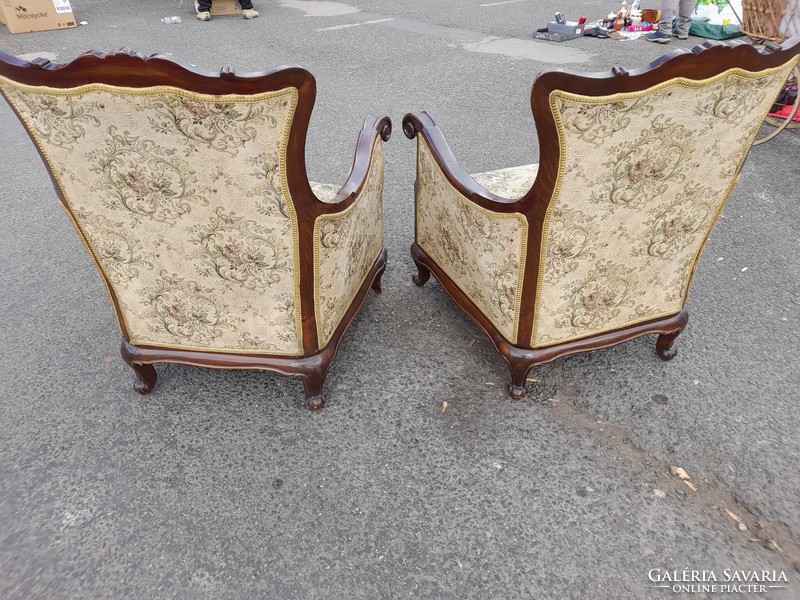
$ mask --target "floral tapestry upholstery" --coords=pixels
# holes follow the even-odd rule
[[[46,159],[74,217],[74,224],[118,299],[124,324],[133,345],[255,354],[298,356],[302,354],[299,303],[297,224],[286,178],[286,146],[298,95],[296,88],[247,96],[197,94],[165,86],[137,89],[95,84],[68,89],[29,87],[0,78],[3,92],[24,121]]]
[[[516,343],[528,229],[527,219],[519,213],[495,213],[477,206],[458,192],[448,181],[433,157],[426,141],[420,136],[418,140],[418,181],[416,215],[416,242],[481,311],[508,341]]]
[[[532,164],[521,166],[501,169],[469,175],[472,179],[492,193],[498,196],[509,199],[519,199],[531,189],[538,172],[539,164]]]
[[[340,187],[334,184],[326,184],[315,182],[309,182],[312,191],[318,199],[324,202],[333,200],[339,191]]]
[[[541,347],[589,336],[680,312],[687,301],[690,284],[701,251],[738,178],[740,168],[765,115],[794,64],[756,73],[733,69],[702,82],[676,78],[645,91],[602,97],[586,97],[555,90],[549,98],[560,137],[561,157],[556,190],[545,218],[532,347]]]
[[[314,233],[315,247],[315,306],[319,348],[325,347],[329,342],[383,249],[383,183],[384,159],[381,141],[379,137],[374,144],[370,170],[363,188],[353,204],[342,212],[321,216],[316,220]],[[311,187],[319,197],[337,191],[328,186],[317,184]]]

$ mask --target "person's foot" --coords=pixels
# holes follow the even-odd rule
[[[663,44],[669,43],[672,36],[668,34],[664,33],[659,30],[647,35],[645,39],[652,42]]]
[[[689,34],[683,34],[679,33],[676,29],[672,29],[672,36],[675,37],[680,40],[687,40],[689,36],[687,35]]]
[[[196,18],[201,21],[210,21],[211,17],[210,12],[206,11],[202,11],[204,12],[199,12],[196,14]]]
[[[244,19],[252,19],[256,18],[260,15],[259,14],[256,10],[252,9],[243,9],[242,14]]]

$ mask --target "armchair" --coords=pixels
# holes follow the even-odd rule
[[[147,395],[157,383],[155,363],[168,362],[227,369],[265,369],[304,379],[306,403],[313,410],[323,407],[322,385],[341,339],[372,288],[379,292],[387,255],[383,245],[383,141],[390,139],[390,119],[367,118],[359,135],[352,170],[342,188],[308,183],[305,160],[305,140],[316,93],[314,76],[295,65],[258,73],[237,74],[227,68],[216,74],[196,71],[162,56],[121,51],[115,54],[90,52],[63,66],[40,60],[30,63],[0,52],[0,90],[25,127],[51,175],[56,193],[108,289],[122,337],[121,355],[136,374],[135,391]]]
[[[540,163],[470,176],[462,169],[433,119],[426,113],[405,115],[402,128],[409,139],[417,138],[416,233],[411,253],[419,271],[413,280],[421,287],[433,273],[449,296],[478,324],[507,362],[511,373],[510,395],[522,399],[529,368],[567,355],[606,347],[649,334],[657,334],[656,351],[666,361],[677,354],[672,344],[688,323],[687,298],[700,254],[736,183],[758,128],[800,55],[800,36],[779,45],[769,44],[761,51],[743,42],[710,42],[694,48],[672,51],[646,67],[629,72],[621,68],[595,75],[555,70],[541,74],[532,85],[531,104],[540,143]]]

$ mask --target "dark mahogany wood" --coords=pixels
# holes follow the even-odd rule
[[[735,67],[756,72],[785,64],[800,53],[800,35],[780,44],[768,43],[761,51],[741,40],[723,42],[709,41],[689,49],[673,50],[645,67],[629,71],[619,67],[600,73],[585,73],[563,70],[548,71],[539,75],[532,86],[531,105],[540,146],[540,160],[537,176],[529,191],[518,199],[501,198],[479,185],[464,171],[435,122],[427,112],[406,114],[403,120],[403,133],[411,140],[420,134],[430,147],[434,158],[449,182],[458,192],[482,208],[499,213],[521,213],[527,218],[529,229],[521,301],[523,307],[534,307],[537,291],[544,220],[556,186],[560,155],[559,140],[554,116],[549,103],[550,94],[557,89],[585,96],[603,96],[646,89],[677,77],[698,80],[707,79]],[[455,302],[485,333],[508,364],[512,380],[507,389],[514,399],[524,397],[526,376],[531,367],[568,355],[607,347],[649,334],[659,334],[655,349],[662,360],[670,360],[678,353],[672,344],[689,322],[686,309],[674,315],[553,346],[533,349],[529,346],[535,318],[533,309],[522,310],[517,333],[518,345],[511,344],[428,255],[414,242],[410,252],[419,272],[412,279],[419,286],[423,285],[432,273]]]
[[[124,49],[112,54],[95,51],[85,53],[68,64],[55,64],[41,58],[31,62],[0,52],[0,75],[23,84],[56,88],[69,88],[95,83],[134,88],[166,85],[203,94],[257,94],[293,87],[298,90],[298,100],[287,146],[287,179],[298,220],[300,255],[300,301],[303,355],[295,358],[168,349],[132,345],[124,326],[119,304],[106,280],[122,332],[121,356],[136,374],[134,389],[141,394],[148,394],[156,386],[157,376],[153,364],[166,362],[225,369],[257,369],[268,370],[303,379],[308,407],[316,411],[324,406],[322,389],[326,375],[343,336],[363,304],[371,287],[380,292],[380,280],[386,265],[386,249],[382,251],[329,343],[323,348],[319,348],[314,303],[314,224],[318,216],[342,212],[350,206],[364,187],[371,163],[374,143],[379,135],[384,142],[389,140],[392,128],[390,119],[368,116],[358,136],[353,166],[347,179],[335,197],[329,201],[318,199],[312,191],[307,177],[305,150],[307,132],[316,96],[316,82],[311,73],[298,66],[286,66],[266,71],[238,74],[231,68],[223,68],[219,73],[199,71],[159,54],[148,56]],[[50,174],[55,190],[65,209],[70,210],[41,150],[37,147]]]

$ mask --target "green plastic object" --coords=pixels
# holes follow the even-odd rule
[[[738,37],[743,35],[738,24],[721,25],[721,24],[716,25],[700,20],[692,20],[689,32],[690,35],[717,40],[723,40]]]

